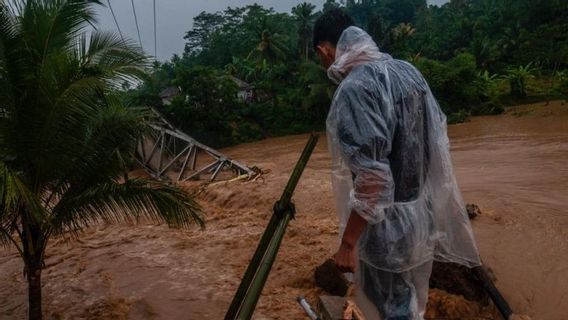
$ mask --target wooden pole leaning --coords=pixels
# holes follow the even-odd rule
[[[256,250],[246,271],[229,308],[225,316],[225,320],[245,319],[247,320],[251,318],[271,268],[279,249],[282,240],[289,222],[294,216],[295,210],[291,200],[294,191],[309,159],[318,141],[318,135],[312,133],[299,159],[279,200],[274,205],[274,212],[260,240]]]

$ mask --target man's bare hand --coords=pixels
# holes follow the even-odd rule
[[[334,254],[334,259],[336,264],[338,268],[341,272],[355,272],[356,264],[356,251],[354,247],[344,242],[342,242],[339,249],[335,255]]]
[[[357,243],[363,231],[367,225],[367,221],[360,216],[355,212],[351,212],[345,231],[343,235],[340,247],[334,257],[335,262],[339,270],[343,272],[355,272],[356,266],[356,251]]]

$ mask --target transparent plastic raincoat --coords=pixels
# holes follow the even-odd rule
[[[368,298],[372,300],[374,295],[382,295],[384,299],[395,296],[387,286],[396,286],[396,281],[384,282],[391,274],[396,274],[412,294],[412,319],[421,319],[426,303],[429,277],[433,260],[458,263],[470,267],[481,265],[468,217],[453,173],[446,127],[446,119],[422,75],[412,65],[381,52],[368,34],[357,27],[350,27],[342,33],[336,48],[336,60],[328,70],[328,76],[339,85],[332,102],[327,121],[327,134],[332,161],[332,180],[340,226],[341,237],[351,212],[355,212],[369,222],[358,243],[359,266],[358,279]],[[393,303],[376,306],[381,315],[397,313],[391,310]],[[366,310],[367,317],[378,320]]]

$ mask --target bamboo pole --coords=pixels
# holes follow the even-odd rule
[[[280,199],[274,206],[274,212],[268,225],[260,241],[230,306],[224,320],[243,319],[250,319],[276,256],[287,226],[294,213],[290,203],[292,195],[298,183],[302,173],[317,143],[318,136],[312,133],[292,173]]]
[[[243,300],[242,305],[235,319],[242,320],[247,320],[251,319],[253,313],[272,266],[277,254],[288,224],[293,215],[292,210],[286,210],[284,216],[279,220],[273,237],[272,238],[256,274]]]
[[[274,233],[274,231],[278,222],[278,218],[276,214],[273,214],[260,240],[256,250],[247,268],[235,295],[225,317],[225,320],[231,320],[235,319],[238,312],[241,307],[242,302],[257,271],[260,264],[269,244],[270,240]]]

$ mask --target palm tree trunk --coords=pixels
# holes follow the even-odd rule
[[[42,320],[42,315],[41,273],[42,271],[44,247],[42,237],[43,233],[40,226],[32,220],[30,212],[22,212],[22,229],[21,238],[23,245],[23,256],[25,264],[25,273],[28,280],[28,304],[29,320]]]
[[[29,320],[42,320],[42,304],[41,281],[41,267],[28,267],[28,272],[27,276],[28,280],[28,290],[29,316]]]

